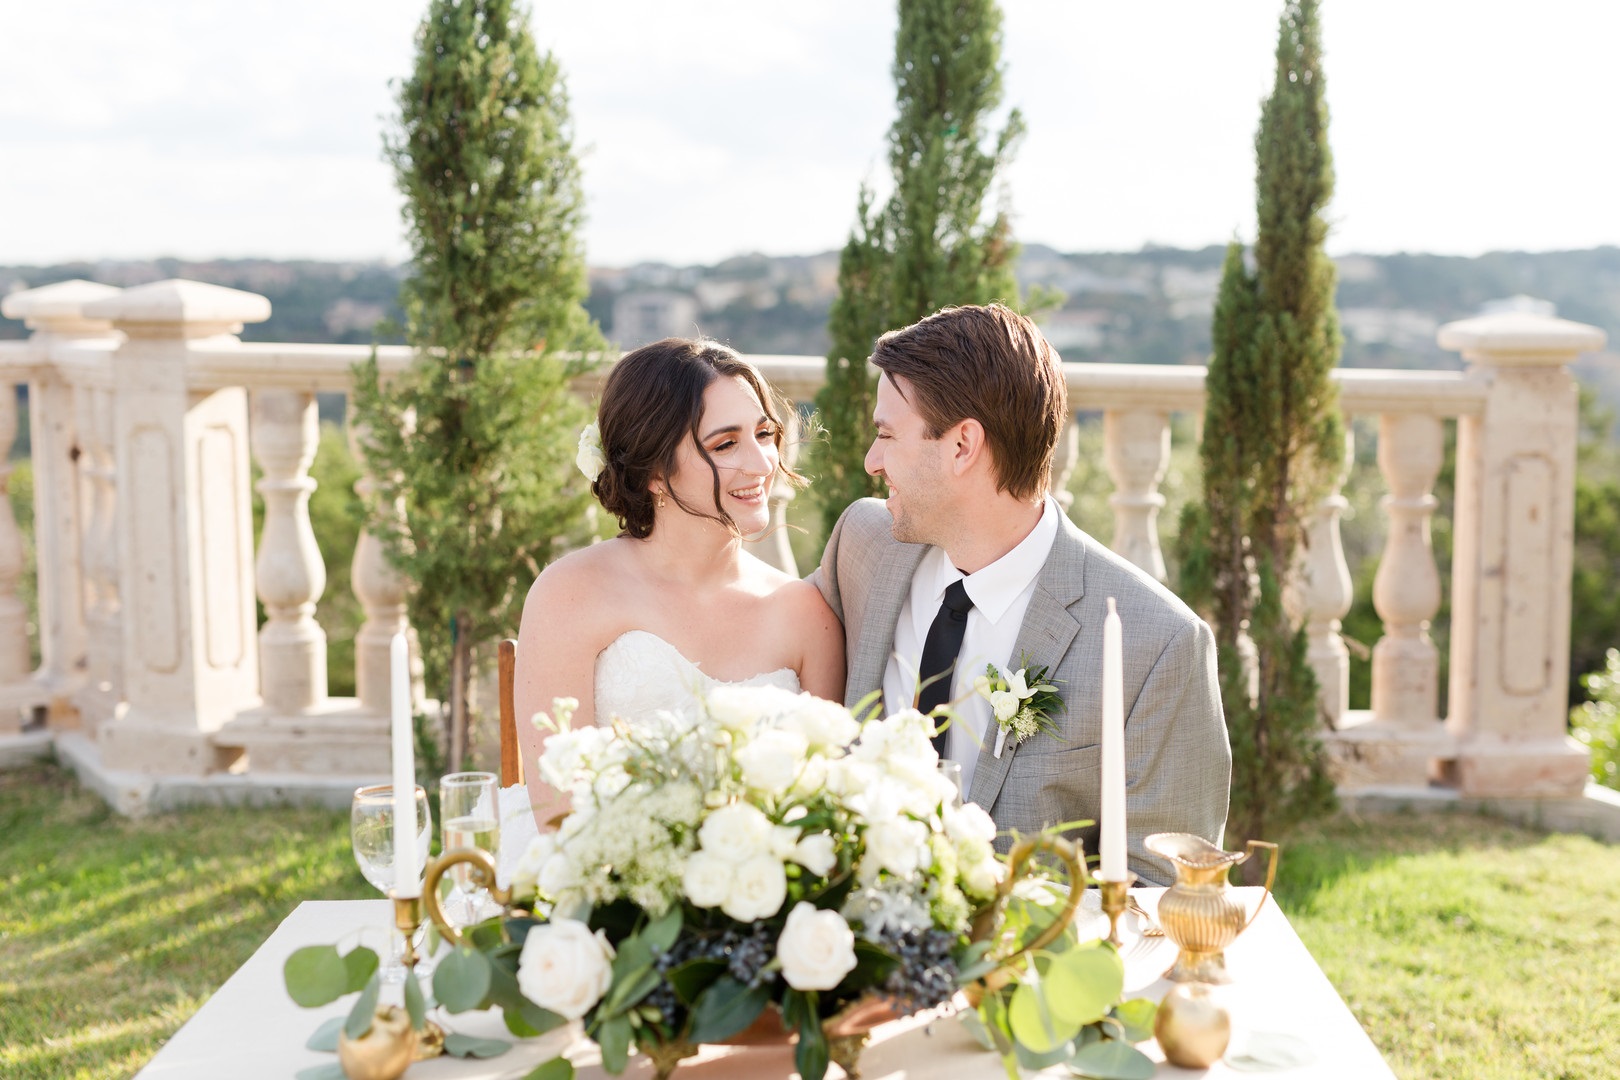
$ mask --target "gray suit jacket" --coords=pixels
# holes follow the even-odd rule
[[[1063,699],[1057,736],[1041,733],[995,758],[991,736],[980,753],[969,798],[987,809],[1000,828],[1031,834],[1052,823],[1099,819],[1102,627],[1109,597],[1115,598],[1122,623],[1129,864],[1145,883],[1170,884],[1175,876],[1168,862],[1144,850],[1142,839],[1160,830],[1192,832],[1219,844],[1228,810],[1231,758],[1219,692],[1213,636],[1207,625],[1171,592],[1064,519],[1032,597],[1011,660],[1048,666]],[[838,520],[812,579],[845,626],[848,666],[846,703],[852,705],[882,685],[900,611],[926,547],[894,541],[888,512],[880,500],[868,499],[853,503]],[[1098,830],[1094,825],[1078,833],[1088,852],[1095,855]]]

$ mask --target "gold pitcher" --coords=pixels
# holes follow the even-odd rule
[[[1227,983],[1232,980],[1225,970],[1224,950],[1252,921],[1269,897],[1276,870],[1277,844],[1251,839],[1243,852],[1228,852],[1197,835],[1182,833],[1156,833],[1145,838],[1145,848],[1172,861],[1178,880],[1162,895],[1156,913],[1164,934],[1181,948],[1176,961],[1164,977],[1176,982]],[[1270,850],[1264,896],[1251,915],[1231,893],[1226,879],[1230,868],[1247,860],[1258,847]]]

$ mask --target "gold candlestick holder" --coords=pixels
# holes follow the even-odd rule
[[[414,941],[416,933],[422,925],[424,902],[420,895],[413,897],[401,897],[390,892],[394,910],[394,925],[404,937],[404,943],[401,961],[408,970],[413,972],[419,958]]]
[[[1137,879],[1137,875],[1133,872],[1126,870],[1124,878],[1110,879],[1099,876],[1094,877],[1099,890],[1102,911],[1109,919],[1109,933],[1106,940],[1117,949],[1123,947],[1118,931],[1119,916],[1126,910],[1128,901],[1128,889]]]

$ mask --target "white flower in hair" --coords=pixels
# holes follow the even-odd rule
[[[583,428],[580,434],[576,456],[576,466],[588,481],[595,481],[606,465],[598,423],[593,420]]]

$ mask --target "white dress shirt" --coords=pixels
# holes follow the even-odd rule
[[[946,588],[960,578],[972,603],[950,693],[958,719],[947,730],[947,759],[961,763],[963,791],[970,794],[981,744],[985,746],[992,716],[989,702],[973,690],[974,679],[991,663],[1016,670],[1019,658],[1012,655],[1039,574],[1058,534],[1060,509],[1050,497],[1046,498],[1041,517],[1030,533],[1004,556],[973,574],[963,576],[940,547],[929,548],[914,574],[910,592],[902,606],[883,683],[885,711],[892,714],[916,703],[920,659],[929,629],[942,604]],[[987,744],[993,747],[995,731],[989,732]]]

